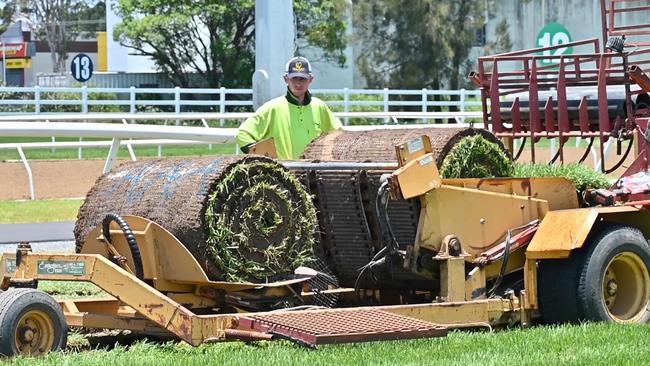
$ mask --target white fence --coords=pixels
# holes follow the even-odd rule
[[[192,112],[253,112],[253,89],[240,89],[218,88],[212,89],[166,88],[93,88],[85,87],[73,88],[41,87],[37,86],[28,88],[0,87],[0,114],[12,114],[27,113],[31,114],[54,113],[126,112],[130,113],[155,112],[181,113]],[[479,90],[433,90],[423,89],[417,90],[385,89],[345,89],[314,89],[311,93],[321,98],[336,111],[344,112],[361,111],[391,112],[396,111],[426,112],[435,111],[479,111],[481,106]]]

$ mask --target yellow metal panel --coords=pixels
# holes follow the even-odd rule
[[[400,145],[396,146],[396,154],[398,161],[399,167],[404,166],[408,162],[415,159],[423,156],[428,153],[432,152],[431,142],[429,136],[423,135]]]
[[[440,278],[441,288],[440,295],[444,301],[461,301],[465,300],[465,261],[463,257],[450,257],[440,262]]]
[[[486,287],[486,283],[485,270],[482,268],[477,266],[472,269],[468,274],[465,283],[465,300],[474,300],[485,299],[487,290]]]
[[[609,217],[628,212],[638,212],[639,210],[633,207],[625,206],[617,206],[613,207],[600,207],[566,210],[561,210],[549,212],[544,218],[527,249],[526,258],[531,259],[568,258],[572,250],[582,247],[596,220],[601,216]]]
[[[269,138],[250,145],[248,153],[253,154],[261,155],[272,158],[277,158],[277,152],[275,144],[273,138]]]
[[[97,33],[97,42],[98,62],[97,71],[108,71],[108,63],[107,61],[108,57],[108,53],[107,49],[108,45],[107,38],[107,32],[103,31]]]
[[[468,188],[475,188],[480,190],[506,194],[511,194],[519,196],[527,196],[548,201],[550,210],[578,208],[579,204],[575,186],[572,182],[567,179],[559,177],[550,177],[548,178],[496,178],[476,179],[472,178],[462,179],[444,179],[442,183],[446,185]]]
[[[538,304],[537,275],[537,262],[534,260],[528,260],[528,258],[525,262],[524,271],[524,285],[527,305],[532,309],[538,309]]]
[[[451,302],[375,307],[379,309],[414,318],[429,321],[434,323],[448,326],[452,328],[491,326],[502,324],[509,324],[512,320],[520,315],[520,309],[518,301],[503,299],[488,299],[486,300],[480,300],[457,302]]]
[[[424,225],[421,226],[417,245],[437,253],[439,249],[443,238],[447,235],[456,235],[460,240],[463,249],[469,254],[473,256],[483,252],[504,240],[506,231],[512,228],[520,226],[542,217],[548,212],[548,205],[546,201],[524,197],[442,185],[441,187],[427,193],[423,198],[422,214],[424,218]]]
[[[441,179],[432,154],[426,154],[411,161],[393,173],[393,176],[397,178],[403,199],[407,199],[422,195],[431,190],[439,187],[441,183]]]
[[[524,265],[526,257],[523,248],[519,248],[511,253],[506,267],[506,274],[508,274],[521,269]],[[485,267],[485,275],[488,279],[495,277],[500,273],[503,260],[501,258]]]

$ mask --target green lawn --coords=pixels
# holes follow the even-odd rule
[[[494,333],[480,332],[451,332],[448,337],[435,339],[324,346],[316,350],[305,349],[285,341],[245,344],[240,342],[211,344],[194,348],[186,344],[173,342],[158,344],[147,342],[139,342],[129,347],[119,346],[111,350],[95,349],[82,351],[74,350],[51,354],[41,359],[19,358],[11,360],[12,365],[99,365],[109,363],[113,366],[118,365],[260,365],[453,365],[635,365],[647,364],[650,355],[647,326],[632,325],[628,326],[605,324],[587,324],[578,326],[538,327],[524,330],[518,329]]]
[[[224,144],[214,144],[210,145],[206,144],[178,146],[170,145],[163,146],[161,152],[163,156],[194,156],[231,154],[235,153],[236,146],[233,142]],[[24,151],[27,159],[32,160],[55,159],[78,159],[78,148],[72,148],[42,149],[25,148]],[[43,137],[0,137],[0,143],[41,142],[51,142],[51,138]],[[82,158],[86,159],[99,158],[106,158],[109,148],[82,148]],[[137,157],[145,157],[158,156],[159,151],[157,146],[142,146],[138,147],[134,147],[134,152]],[[0,149],[0,161],[7,160],[16,160],[20,159],[19,153],[15,150]],[[127,147],[121,147],[118,152],[118,157],[128,157],[129,153]],[[73,141],[79,141],[79,138],[56,138],[56,142]],[[107,140],[105,139],[87,139],[83,141],[88,141]]]
[[[0,201],[0,224],[30,223],[45,222],[68,221],[75,221],[77,217],[77,213],[83,201],[80,199],[54,199],[50,200],[18,201]]]

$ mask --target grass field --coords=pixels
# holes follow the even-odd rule
[[[111,366],[124,365],[283,365],[479,365],[645,365],[650,356],[647,326],[632,325],[628,326],[605,324],[584,324],[573,326],[537,327],[530,329],[517,329],[493,333],[481,332],[451,332],[447,338],[323,346],[316,350],[305,349],[285,341],[248,344],[239,342],[204,345],[195,348],[183,343],[171,342],[159,344],[141,341],[128,347],[118,346],[110,350],[103,349],[70,350],[60,353],[53,353],[41,359],[19,358],[9,361],[16,365],[73,365],[77,366],[110,364]]]
[[[169,145],[161,147],[163,156],[199,156],[210,155],[233,154],[236,148],[234,143],[228,143],[226,144],[214,144],[210,146],[206,144],[181,146],[173,146]],[[32,160],[55,159],[78,159],[78,148],[40,149],[32,149],[28,148],[24,149],[27,159]],[[84,148],[81,156],[85,159],[100,158],[105,159],[108,154],[109,148]],[[51,138],[27,137],[0,137],[0,143],[41,142],[51,142]],[[157,146],[142,146],[138,147],[134,147],[134,152],[137,157],[143,157],[158,156],[159,151]],[[5,160],[16,160],[20,159],[19,153],[15,150],[0,149],[0,161]],[[121,147],[118,153],[118,157],[129,157],[129,152],[125,147]],[[56,138],[56,142],[73,141],[79,141],[79,138]],[[88,141],[107,140],[105,139],[91,139],[87,138],[83,141]]]
[[[31,223],[43,222],[72,221],[76,220],[78,210],[84,200],[77,199],[54,199],[52,200],[16,201],[0,201],[0,224]]]

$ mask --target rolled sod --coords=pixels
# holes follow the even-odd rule
[[[395,146],[426,134],[430,139],[437,166],[440,170],[446,157],[455,145],[465,138],[478,135],[495,144],[508,157],[507,151],[501,141],[488,131],[484,129],[448,127],[435,128],[430,127],[428,128],[414,128],[384,129],[364,131],[348,131],[344,130],[331,132],[320,137],[314,141],[308,146],[303,155],[304,159],[327,161],[333,160],[362,162],[366,161],[373,162],[396,162]]]
[[[493,142],[488,140],[481,135],[474,135],[465,137],[459,140],[446,155],[440,168],[440,175],[444,178],[477,178],[508,177],[513,175],[514,171],[513,163],[507,153],[498,145]]]
[[[123,164],[99,178],[88,194],[79,212],[75,228],[76,248],[80,250],[88,233],[100,223],[107,213],[122,215],[136,215],[151,219],[173,234],[192,254],[212,280],[263,282],[280,279],[302,265],[309,265],[314,259],[314,234],[317,224],[315,210],[309,195],[291,172],[271,159],[255,156],[225,156],[219,157],[155,159]]]

